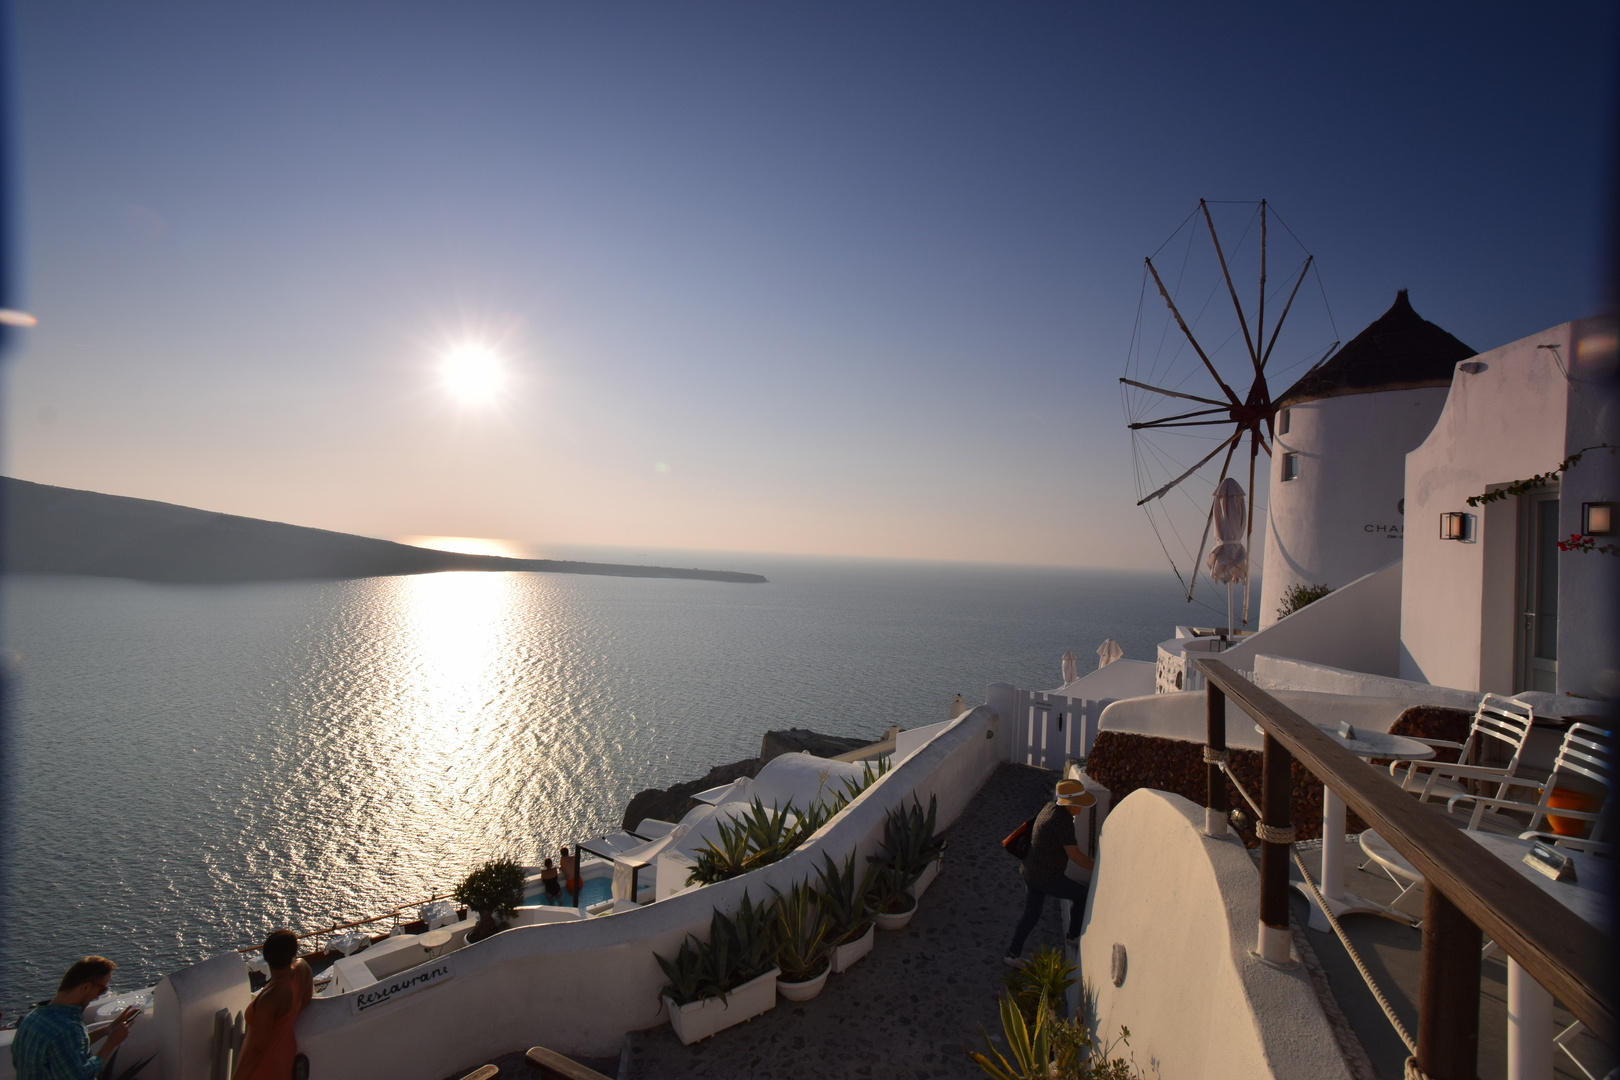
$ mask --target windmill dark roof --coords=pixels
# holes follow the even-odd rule
[[[1456,363],[1476,355],[1476,351],[1436,325],[1421,318],[1411,306],[1406,288],[1399,291],[1392,307],[1335,354],[1330,360],[1304,375],[1277,400],[1280,406],[1335,396],[1412,388],[1450,386]]]

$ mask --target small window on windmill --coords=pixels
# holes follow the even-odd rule
[[[1280,435],[1288,435],[1290,430],[1291,409],[1285,408],[1279,411],[1277,433]]]
[[[1298,479],[1300,472],[1299,453],[1288,453],[1283,456],[1282,469],[1282,481],[1290,481]]]

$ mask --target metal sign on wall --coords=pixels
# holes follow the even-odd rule
[[[364,988],[351,999],[353,1013],[358,1014],[414,994],[447,981],[454,976],[450,958],[446,957],[437,960],[424,970],[417,969]]]

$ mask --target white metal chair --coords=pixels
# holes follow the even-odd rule
[[[1389,765],[1390,775],[1400,781],[1403,790],[1415,792],[1420,800],[1466,793],[1462,781],[1474,781],[1481,785],[1481,793],[1504,799],[1514,787],[1536,787],[1538,782],[1519,778],[1523,749],[1534,723],[1534,710],[1526,704],[1493,694],[1485,694],[1475,714],[1468,735],[1462,744],[1430,739],[1421,740],[1434,746],[1459,749],[1459,759],[1456,763],[1396,760]],[[1500,744],[1508,754],[1506,763],[1499,766],[1475,765],[1471,761],[1492,744]],[[1484,809],[1476,808],[1467,828],[1478,828]]]
[[[1544,784],[1515,786],[1539,786],[1539,800],[1533,803],[1461,793],[1451,796],[1447,803],[1448,812],[1462,801],[1474,801],[1473,820],[1477,821],[1487,808],[1497,812],[1514,811],[1531,815],[1523,838],[1533,834],[1559,841],[1573,839],[1539,828],[1549,816],[1592,822],[1591,836],[1582,839],[1591,842],[1601,842],[1604,808],[1607,801],[1613,766],[1613,751],[1610,731],[1589,724],[1576,722],[1570,725],[1564,736],[1551,775]],[[1587,811],[1552,807],[1550,803],[1560,776],[1570,774],[1579,775],[1603,784],[1603,800],[1595,811]]]

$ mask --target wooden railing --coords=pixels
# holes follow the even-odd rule
[[[1466,836],[1433,808],[1420,803],[1310,723],[1217,659],[1196,660],[1207,681],[1209,747],[1214,752],[1225,749],[1225,706],[1230,698],[1264,731],[1261,854],[1260,954],[1288,931],[1288,843],[1276,839],[1290,835],[1291,760],[1295,759],[1338,795],[1426,879],[1416,1059],[1423,1074],[1436,1080],[1472,1080],[1476,1076],[1482,934],[1486,934],[1605,1044],[1616,1046],[1616,1014],[1609,968],[1610,940]],[[1226,813],[1226,779],[1212,763],[1209,773],[1210,821]]]

